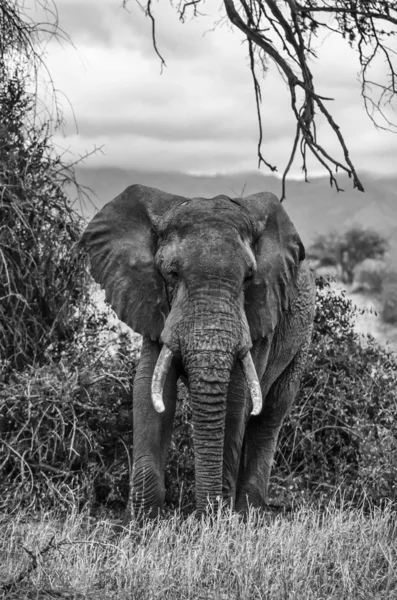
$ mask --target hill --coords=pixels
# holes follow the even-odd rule
[[[294,180],[288,181],[287,196],[284,205],[296,226],[305,244],[310,243],[317,234],[339,229],[354,224],[375,228],[389,238],[393,252],[397,257],[397,177],[381,179],[367,173],[362,177],[365,188],[365,194],[353,189],[347,177],[340,176],[339,180],[345,191],[339,193],[329,185],[329,179],[325,177],[313,178],[310,183]],[[267,176],[258,171],[226,175],[220,174],[214,176],[129,170],[125,170],[111,167],[98,169],[81,167],[76,170],[78,182],[92,189],[96,196],[95,203],[98,209],[132,183],[139,183],[189,197],[201,196],[210,197],[223,193],[230,196],[245,195],[264,190],[280,195],[281,191],[281,184],[279,179],[273,176]],[[84,216],[91,217],[95,208],[87,204],[83,210]]]

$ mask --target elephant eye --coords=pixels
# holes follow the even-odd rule
[[[254,269],[251,267],[250,267],[246,274],[245,278],[244,279],[244,288],[245,288],[250,284],[253,279],[254,275]]]
[[[244,281],[246,282],[251,281],[254,275],[254,271],[252,267],[250,267],[246,274]]]
[[[170,279],[175,279],[178,277],[178,273],[177,269],[175,265],[169,265],[165,270],[166,273],[168,277],[172,278]]]

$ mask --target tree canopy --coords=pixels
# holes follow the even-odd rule
[[[353,181],[353,186],[362,192],[364,189],[350,156],[346,142],[329,106],[331,99],[320,95],[311,67],[312,59],[316,59],[316,44],[326,35],[342,36],[357,53],[363,103],[368,116],[376,127],[396,131],[396,125],[390,118],[388,109],[397,91],[396,68],[396,45],[393,40],[397,32],[397,2],[380,0],[223,0],[221,22],[227,20],[244,34],[247,41],[256,102],[259,128],[258,151],[259,165],[264,164],[273,172],[278,168],[264,157],[262,151],[263,132],[261,110],[261,88],[257,74],[265,72],[269,63],[274,63],[289,89],[291,106],[296,122],[296,130],[289,159],[283,173],[283,199],[285,191],[285,180],[299,149],[302,160],[302,168],[306,181],[308,176],[307,158],[310,152],[329,174],[330,184],[340,189],[336,176],[337,171],[346,172]],[[183,23],[189,15],[199,18],[209,4],[202,0],[170,0]],[[319,117],[324,118],[337,139],[343,158],[339,158],[327,148],[318,134]],[[135,0],[151,20],[154,48],[164,66],[165,61],[156,43],[155,28],[156,21],[152,1],[148,0],[143,4],[139,0]],[[382,80],[382,71],[378,67],[381,59],[386,66],[386,75]],[[130,0],[123,0],[125,8]]]
[[[318,261],[320,266],[338,265],[341,270],[342,280],[346,283],[352,284],[354,277],[354,268],[366,259],[379,259],[383,258],[388,248],[388,242],[380,233],[372,229],[365,229],[358,226],[352,226],[342,234],[338,234],[334,232],[318,235],[308,250],[308,255],[313,259]]]

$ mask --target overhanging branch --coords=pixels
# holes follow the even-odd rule
[[[223,0],[226,18],[243,33],[248,42],[250,68],[253,80],[259,130],[258,149],[259,166],[263,163],[272,171],[276,171],[276,166],[265,160],[262,153],[263,129],[261,110],[261,89],[258,76],[258,68],[266,72],[268,61],[273,61],[285,80],[290,96],[291,109],[296,121],[296,130],[290,156],[283,175],[283,197],[285,192],[285,180],[299,149],[302,159],[302,168],[306,181],[308,174],[307,158],[309,150],[314,157],[329,173],[330,183],[340,190],[335,174],[342,170],[351,177],[355,188],[363,192],[363,187],[352,161],[345,139],[327,104],[332,99],[319,95],[310,66],[309,58],[316,57],[312,42],[323,31],[329,34],[342,36],[357,53],[361,69],[361,94],[366,112],[376,127],[396,132],[397,126],[388,115],[385,108],[397,95],[397,77],[394,65],[397,53],[385,40],[397,34],[397,2],[380,0]],[[318,138],[316,122],[321,113],[329,128],[336,137],[341,153],[342,159],[336,158]],[[204,5],[205,0],[170,0],[171,5],[176,5],[180,20],[184,22],[188,9],[193,16],[200,16],[198,5]],[[388,83],[378,82],[372,73],[379,57],[386,63],[389,75]],[[153,25],[152,34],[154,47],[161,60],[165,64],[156,46],[153,16],[151,12],[151,0],[146,0],[146,13],[152,20]],[[382,124],[376,118],[381,116]]]
[[[290,43],[299,63],[301,79],[297,76],[286,60],[280,53],[269,38],[265,38],[258,28],[253,28],[249,21],[245,22],[236,9],[233,0],[223,0],[227,15],[232,24],[242,31],[250,42],[262,48],[266,53],[278,66],[285,75],[291,98],[291,107],[297,122],[297,130],[290,159],[283,176],[284,181],[294,159],[298,144],[299,137],[302,136],[304,143],[303,148],[308,147],[312,153],[326,169],[330,176],[330,182],[338,187],[331,168],[344,170],[353,180],[354,187],[364,192],[363,186],[357,174],[349,155],[348,149],[338,126],[324,104],[324,99],[316,93],[311,72],[306,57],[307,49],[297,22],[294,4],[287,0],[287,4],[292,8],[292,22],[295,27],[295,32],[274,0],[267,0],[265,3],[272,14],[284,31],[286,43]],[[336,135],[343,152],[345,164],[331,156],[316,139],[315,130],[315,105],[319,109]],[[299,105],[296,92],[298,86],[304,91],[304,100]],[[306,152],[301,152],[303,160],[303,170],[307,180]],[[256,93],[257,108],[259,113],[259,98]]]

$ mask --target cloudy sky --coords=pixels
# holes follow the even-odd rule
[[[128,5],[129,13],[121,8],[122,0],[56,0],[59,13],[59,24],[70,36],[75,46],[53,42],[48,45],[46,61],[56,86],[68,99],[73,108],[78,127],[77,132],[68,102],[59,96],[68,122],[64,137],[58,139],[59,145],[77,156],[102,145],[103,150],[87,160],[87,167],[109,166],[160,171],[179,171],[198,174],[213,174],[255,170],[257,166],[256,148],[258,132],[252,80],[248,69],[247,48],[238,32],[227,25],[212,27],[221,14],[217,11],[222,2],[206,2],[205,11],[208,15],[181,24],[174,9],[164,0],[152,3],[157,25],[157,43],[168,67],[160,75],[160,62],[153,49],[150,23],[133,0]],[[394,174],[397,161],[397,135],[376,130],[365,114],[359,91],[357,58],[344,41],[330,36],[318,45],[319,62],[312,65],[318,92],[335,99],[332,105],[334,118],[341,127],[356,168],[383,174]],[[288,159],[294,131],[287,89],[275,68],[270,68],[262,85],[264,134],[263,155],[281,171]],[[338,149],[331,133],[320,127],[320,138],[330,148]],[[300,162],[298,158],[292,175],[300,175]],[[315,166],[312,175],[320,171]]]

